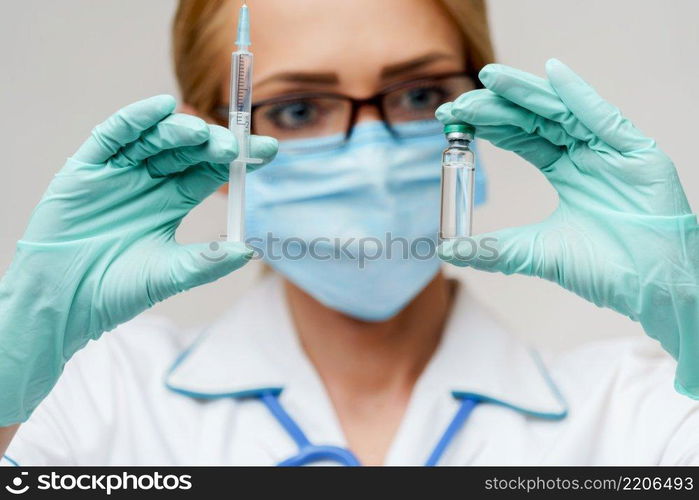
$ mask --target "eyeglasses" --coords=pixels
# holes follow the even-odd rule
[[[283,142],[284,152],[304,152],[308,147],[294,145],[294,141],[313,138],[322,138],[320,150],[333,149],[343,146],[352,135],[360,109],[365,106],[375,107],[390,133],[398,139],[425,135],[427,130],[437,133],[442,129],[435,123],[434,132],[430,128],[400,126],[409,122],[435,121],[434,113],[441,103],[452,101],[464,93],[476,88],[474,80],[467,74],[461,72],[434,75],[402,82],[389,86],[371,97],[360,99],[337,93],[301,93],[282,96],[261,101],[253,105],[251,126],[254,134],[272,136]],[[215,108],[215,113],[221,124],[227,123],[228,111],[226,105]]]

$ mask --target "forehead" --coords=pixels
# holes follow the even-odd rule
[[[256,77],[262,78],[273,72],[306,70],[315,71],[359,72],[371,69],[378,70],[383,66],[417,57],[429,52],[454,52],[458,55],[462,50],[459,31],[437,0],[253,0],[249,3],[251,14],[251,33],[256,61]]]

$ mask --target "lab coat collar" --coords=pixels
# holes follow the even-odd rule
[[[275,276],[268,276],[244,296],[220,319],[205,329],[188,349],[181,353],[166,376],[166,386],[175,392],[201,399],[212,399],[228,397],[237,398],[253,397],[265,392],[281,392],[304,364],[305,356],[294,333],[289,313],[287,309],[281,280]]]
[[[446,326],[444,336],[421,381],[425,386],[435,391],[443,391],[448,388],[456,399],[471,398],[480,402],[497,404],[530,416],[554,420],[564,419],[568,410],[566,401],[549,374],[537,352],[509,332],[468,293],[464,284],[459,282],[456,299]]]
[[[219,321],[206,330],[192,346],[180,355],[166,376],[166,386],[174,392],[201,399],[254,397],[265,391],[279,392],[294,385],[300,393],[305,385],[319,386],[319,377],[306,357],[294,331],[280,278],[271,275],[245,296]],[[438,394],[449,392],[456,398],[469,397],[503,406],[530,416],[551,419],[563,419],[568,412],[565,400],[551,379],[537,354],[504,330],[460,287],[444,336],[437,351],[422,376],[419,385]]]

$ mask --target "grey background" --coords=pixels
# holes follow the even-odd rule
[[[119,107],[152,94],[176,92],[170,61],[169,29],[176,2],[172,0],[61,0],[24,0],[4,3],[0,22],[0,44],[3,64],[0,74],[0,171],[0,271],[7,267],[30,214],[52,176],[94,126]],[[699,116],[699,2],[688,0],[661,2],[654,0],[529,0],[491,0],[490,17],[499,61],[542,75],[545,59],[555,56],[570,64],[674,158],[693,208],[699,207],[699,167],[696,160],[696,121]],[[641,335],[638,325],[614,313],[600,309],[545,281],[515,276],[511,277],[451,269],[451,273],[464,277],[472,291],[518,333],[551,348],[569,347],[591,339],[619,335]],[[512,155],[481,144],[482,156],[490,175],[490,202],[477,213],[477,230],[484,231],[541,220],[555,208],[555,194],[535,169]],[[184,294],[155,307],[155,312],[169,316],[184,326],[203,323],[220,313],[256,279],[261,266],[254,264],[219,282]],[[215,240],[225,227],[225,203],[221,197],[212,197],[186,220],[179,237],[184,242]]]

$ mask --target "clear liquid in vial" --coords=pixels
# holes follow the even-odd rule
[[[475,171],[475,157],[469,146],[470,141],[463,139],[450,139],[450,146],[444,151],[442,159],[441,198],[440,239],[447,240],[472,236],[473,224],[473,206]]]

